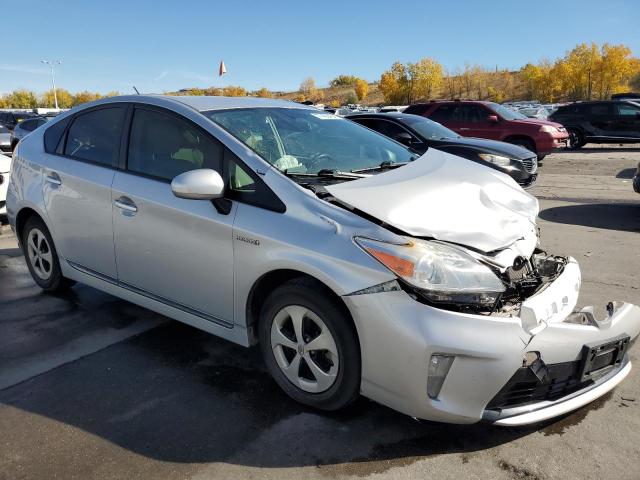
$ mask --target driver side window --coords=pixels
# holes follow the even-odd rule
[[[223,146],[216,140],[188,122],[174,116],[153,110],[136,109],[131,128],[127,169],[130,171],[166,180],[172,180],[175,176],[191,170],[203,168],[210,168],[220,172],[222,164]]]

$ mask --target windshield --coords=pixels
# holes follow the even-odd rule
[[[322,111],[293,108],[262,108],[254,108],[223,110],[203,112],[203,114],[228,131],[272,165],[282,171],[289,173],[316,174],[322,170],[350,171],[377,167],[384,163],[391,164],[411,161],[415,156],[412,152],[400,144],[346,119]]]
[[[498,104],[494,103],[489,103],[490,108],[504,119],[507,120],[512,120],[527,119],[527,117],[520,113]]]
[[[458,134],[438,123],[421,116],[413,115],[406,115],[402,118],[409,126],[425,139],[433,139],[437,140],[442,139],[459,138]]]

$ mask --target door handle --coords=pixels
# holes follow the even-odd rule
[[[132,213],[136,213],[138,209],[136,205],[132,200],[126,197],[120,197],[112,202],[115,206],[127,212]]]
[[[471,130],[470,128],[462,127],[458,129],[461,131],[466,131]]]
[[[62,181],[57,173],[52,171],[47,174],[45,178],[45,181],[53,185],[61,185]]]

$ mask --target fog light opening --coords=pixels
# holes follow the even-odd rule
[[[429,360],[428,369],[427,392],[429,398],[436,399],[438,396],[455,357],[451,355],[433,354]]]

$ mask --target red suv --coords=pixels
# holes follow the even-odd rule
[[[484,138],[503,141],[522,146],[537,154],[539,160],[560,146],[565,146],[569,134],[561,124],[534,118],[528,118],[521,114],[496,103],[481,101],[432,101],[432,102],[411,105],[405,109],[404,113],[420,115],[440,123],[463,136]]]

